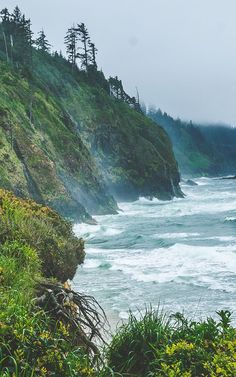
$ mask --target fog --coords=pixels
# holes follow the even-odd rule
[[[117,75],[121,78],[128,93],[134,96],[136,85],[139,90],[141,98],[147,105],[155,105],[175,117],[194,121],[236,123],[236,24],[235,20],[236,8],[236,0],[138,0],[98,0],[21,0],[17,1],[9,0],[1,1],[1,7],[7,7],[11,10],[17,4],[31,19],[35,33],[43,27],[50,42],[56,50],[64,50],[63,40],[68,27],[77,22],[84,22],[88,27],[91,38],[95,43],[99,51],[98,56],[98,63],[106,75]]]

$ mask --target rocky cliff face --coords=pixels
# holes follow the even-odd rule
[[[134,199],[140,195],[153,196],[166,199],[180,194],[178,169],[169,139],[165,131],[143,115],[132,109],[127,105],[110,97],[101,85],[89,82],[81,73],[76,74],[71,72],[71,68],[64,59],[40,54],[35,51],[33,72],[27,74],[14,70],[0,60],[0,186],[11,190],[23,197],[29,197],[51,206],[63,214],[76,220],[91,220],[90,214],[116,213],[117,207],[115,199]]]

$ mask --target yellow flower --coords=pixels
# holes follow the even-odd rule
[[[46,376],[47,374],[47,369],[45,367],[41,367],[40,372],[41,370],[42,376]]]
[[[182,351],[191,351],[194,347],[195,346],[191,343],[187,343],[186,341],[181,341],[176,344],[172,344],[171,346],[167,346],[166,349],[166,354],[168,355],[172,355],[177,352]]]
[[[50,337],[50,333],[46,331],[45,331],[41,333],[40,336],[41,339],[49,339]]]

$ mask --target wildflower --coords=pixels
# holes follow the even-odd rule
[[[166,354],[168,355],[172,355],[177,352],[182,351],[191,351],[194,347],[195,346],[191,343],[187,343],[186,341],[181,341],[176,344],[172,344],[171,346],[167,346],[166,349]]]

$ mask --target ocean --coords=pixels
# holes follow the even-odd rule
[[[236,323],[236,181],[205,178],[197,178],[198,186],[188,186],[182,183],[182,189],[186,196],[182,199],[175,199],[171,201],[148,200],[143,198],[131,203],[119,203],[120,211],[118,215],[96,216],[98,225],[75,224],[74,229],[76,235],[83,237],[86,242],[86,257],[84,265],[78,267],[77,273],[72,283],[75,290],[94,296],[104,309],[115,322],[127,319],[130,310],[137,313],[150,306],[164,310],[168,314],[180,312],[195,320],[209,316],[216,316],[216,311],[223,309],[233,311],[233,322]]]

